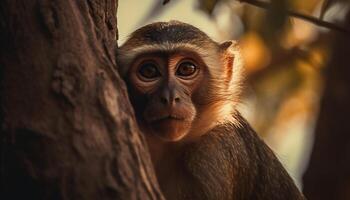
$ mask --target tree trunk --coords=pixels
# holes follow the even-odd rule
[[[350,124],[349,120],[350,106],[350,67],[349,63],[350,42],[349,35],[341,33],[335,37],[336,39],[334,46],[332,56],[325,73],[326,78],[324,95],[321,103],[321,107],[319,117],[316,128],[314,145],[308,168],[304,175],[304,193],[308,200],[328,200],[332,199],[341,200],[350,200]],[[350,15],[348,15],[346,26],[350,27]]]
[[[116,18],[117,0],[0,0],[0,23],[1,109],[1,199],[149,199],[163,199],[156,181],[144,140],[136,125],[124,83],[116,72],[115,52],[117,27]]]

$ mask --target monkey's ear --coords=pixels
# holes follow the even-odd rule
[[[235,64],[236,56],[236,55],[238,51],[238,46],[237,42],[233,40],[228,40],[230,41],[226,41],[221,44],[220,45],[221,57],[225,68],[226,76],[225,78],[227,82],[231,82],[230,81],[232,78],[233,68]]]
[[[234,56],[238,49],[238,45],[237,41],[231,40],[227,40],[229,41],[226,41],[220,44],[220,49],[222,53],[226,54],[226,56]]]

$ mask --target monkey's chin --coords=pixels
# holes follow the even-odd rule
[[[167,118],[165,119],[158,120],[156,121],[151,123],[152,130],[152,134],[154,135],[161,140],[167,142],[175,142],[181,140],[187,134],[191,124],[190,122],[183,120]]]

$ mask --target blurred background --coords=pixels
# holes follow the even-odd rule
[[[216,41],[220,42],[231,39],[238,40],[241,46],[245,65],[246,86],[244,90],[244,98],[239,109],[269,146],[272,148],[293,178],[309,199],[350,199],[350,107],[350,68],[349,64],[350,52],[350,20],[349,16],[350,2],[346,0],[278,0],[273,1],[253,0],[173,0],[169,1],[147,0],[120,0],[118,11],[119,45],[123,43],[131,32],[135,29],[151,22],[160,21],[178,20],[189,23],[201,29]]]

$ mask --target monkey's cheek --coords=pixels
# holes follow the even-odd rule
[[[158,121],[152,124],[153,134],[154,134],[159,138],[164,141],[174,142],[177,141],[181,140],[188,132],[190,128],[191,124],[192,123],[182,120],[176,120],[170,119],[168,120],[164,120]]]

